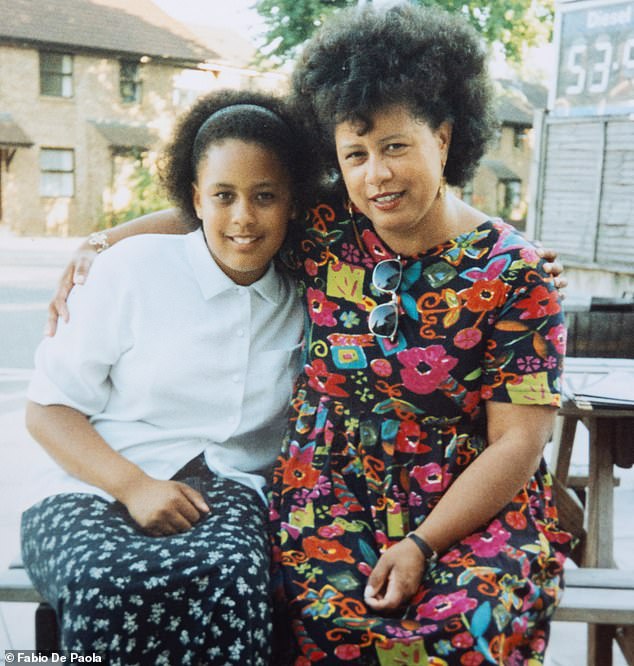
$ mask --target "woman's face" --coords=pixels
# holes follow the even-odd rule
[[[261,278],[284,241],[289,219],[292,215],[291,177],[275,153],[259,144],[233,139],[226,139],[210,145],[198,169],[198,177],[193,186],[193,200],[196,213],[201,220],[210,252],[223,272],[237,284],[249,285]]]
[[[338,160],[349,196],[358,209],[371,220],[380,236],[395,249],[414,238],[419,238],[427,223],[434,223],[443,201],[437,197],[451,136],[451,125],[445,121],[437,130],[432,130],[428,124],[415,118],[405,106],[390,106],[372,116],[372,128],[363,134],[363,124],[355,122],[343,122],[336,126],[335,137]]]

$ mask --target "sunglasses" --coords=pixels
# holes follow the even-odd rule
[[[368,328],[373,335],[382,338],[388,338],[394,343],[398,327],[398,300],[396,292],[401,283],[403,269],[399,257],[381,261],[374,267],[372,278],[372,285],[378,292],[389,294],[391,298],[390,302],[377,305],[370,312],[368,318]]]

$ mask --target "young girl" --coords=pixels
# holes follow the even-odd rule
[[[163,175],[170,194],[200,227],[186,236],[157,235],[124,241],[95,261],[90,280],[68,300],[72,317],[38,347],[27,412],[28,429],[62,469],[49,475],[46,498],[25,512],[22,527],[23,559],[35,586],[58,612],[63,650],[104,656],[108,664],[267,664],[270,648],[269,564],[262,485],[279,450],[286,409],[297,370],[303,319],[292,283],[276,271],[271,260],[280,247],[301,194],[303,142],[285,105],[266,95],[224,91],[202,98],[182,119],[164,156]]]

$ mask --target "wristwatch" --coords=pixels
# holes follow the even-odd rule
[[[405,537],[412,540],[423,554],[425,558],[426,564],[433,563],[437,561],[439,556],[438,552],[433,549],[426,541],[415,532],[411,531]]]

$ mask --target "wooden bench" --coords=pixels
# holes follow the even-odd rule
[[[616,640],[629,666],[634,666],[634,571],[611,568],[594,568],[581,566],[585,560],[586,532],[584,526],[584,508],[575,493],[554,476],[553,481],[561,525],[579,540],[570,557],[581,568],[565,570],[565,589],[562,600],[554,615],[554,621],[582,622],[588,624],[588,641],[587,666],[612,666],[612,642]]]
[[[604,626],[603,641],[597,645],[596,654],[588,654],[588,666],[610,666],[612,662],[612,640],[616,639],[628,665],[634,666],[634,571],[610,569],[580,568],[566,570],[565,577],[566,586],[561,603],[555,612],[554,621],[563,621],[580,622]],[[610,631],[604,631],[607,625]]]
[[[566,585],[562,600],[554,615],[554,620],[608,625],[610,629],[610,652],[612,638],[616,639],[630,666],[634,666],[634,572],[615,569],[602,569],[581,568],[567,570],[565,575]],[[0,602],[25,602],[38,603],[35,620],[36,634],[36,649],[43,651],[57,651],[59,643],[56,617],[52,608],[45,603],[33,587],[24,569],[15,567],[0,574]],[[611,653],[608,662],[604,653],[596,656],[593,662],[587,662],[596,666],[607,666],[611,661]]]
[[[0,603],[7,602],[34,603],[38,604],[35,614],[35,649],[45,653],[59,651],[59,635],[56,614],[52,607],[45,602],[33,586],[25,570],[19,565],[14,565],[0,574]]]

